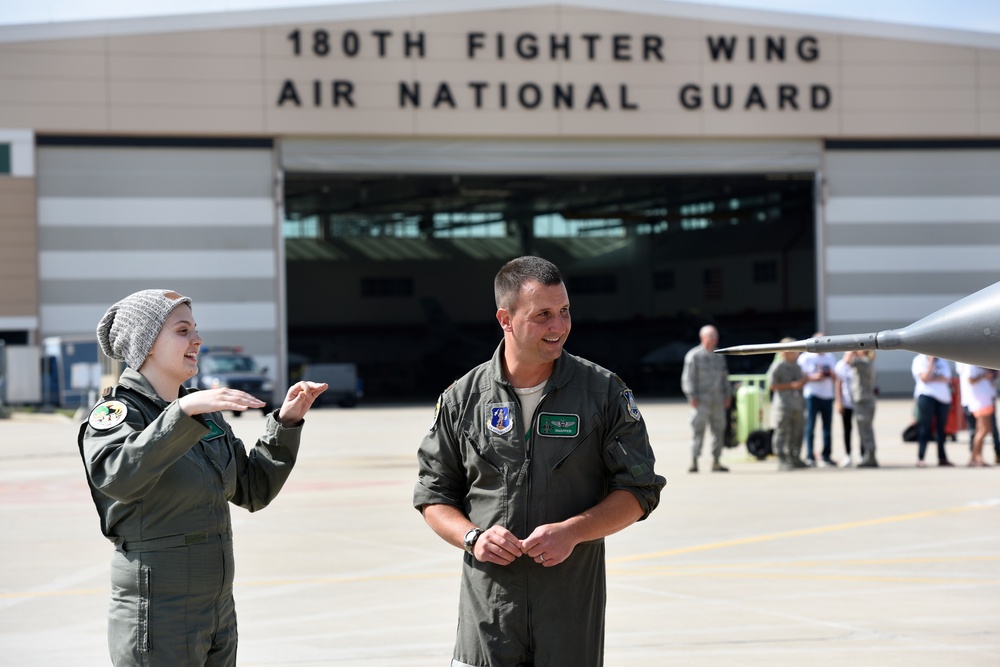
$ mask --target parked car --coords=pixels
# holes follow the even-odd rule
[[[325,363],[323,364],[308,364],[303,367],[302,378],[310,381],[327,383],[330,387],[316,399],[318,405],[334,403],[342,407],[355,407],[363,395],[363,381],[358,377],[357,366],[352,363]]]
[[[225,387],[241,390],[254,396],[266,404],[261,410],[266,414],[274,409],[273,397],[274,383],[266,374],[268,369],[259,367],[253,357],[245,353],[238,347],[213,347],[202,347],[199,357],[199,373],[188,382],[189,386],[201,389],[209,389]],[[234,411],[235,418],[241,416],[242,412]]]

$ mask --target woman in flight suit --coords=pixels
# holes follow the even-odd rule
[[[106,356],[129,363],[115,388],[109,389],[81,428],[78,442],[104,535],[114,542],[108,636],[114,666],[236,665],[237,632],[233,593],[233,550],[229,502],[253,511],[264,508],[277,494],[294,466],[304,416],[327,385],[303,381],[291,386],[280,409],[267,417],[264,433],[249,454],[221,415],[222,411],[264,407],[261,400],[230,387],[200,391],[181,386],[197,372],[197,358],[202,342],[193,317],[190,298],[160,289],[136,292],[109,308],[97,328],[99,343]]]

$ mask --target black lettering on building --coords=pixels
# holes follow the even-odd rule
[[[563,60],[567,61],[571,60],[570,37],[567,33],[561,36],[553,34],[550,37],[550,59],[555,60],[559,59],[559,54],[561,54]]]
[[[766,41],[766,59],[768,62],[775,60],[781,62],[785,62],[785,54],[786,44],[784,35],[775,39],[771,36],[767,36]]]
[[[594,84],[591,89],[587,99],[586,107],[588,110],[597,105],[598,105],[607,110],[609,107],[603,90],[600,84]]]
[[[387,52],[386,47],[386,39],[391,36],[392,32],[388,30],[373,30],[372,34],[378,41],[378,52],[379,56],[384,58]]]
[[[563,84],[556,83],[553,87],[553,107],[556,109],[565,108],[570,110],[574,108],[574,84]]]
[[[526,83],[521,85],[518,91],[518,98],[522,106],[529,109],[534,109],[538,107],[541,102],[542,95],[539,86],[533,83]]]
[[[436,108],[443,104],[448,104],[451,108],[455,108],[456,104],[452,94],[450,88],[446,82],[442,82],[438,87],[432,106]]]
[[[419,57],[424,59],[425,55],[425,34],[421,31],[414,35],[407,30],[404,34],[404,57],[410,58],[413,51],[416,50]]]
[[[649,61],[652,54],[658,61],[663,62],[664,58],[662,51],[663,43],[662,37],[655,35],[645,35],[643,43],[643,61]]]
[[[639,110],[638,104],[632,103],[629,99],[628,90],[628,86],[622,83],[619,88],[619,94],[620,108],[623,110]]]
[[[352,82],[344,80],[333,80],[332,85],[333,107],[339,107],[342,99],[348,107],[356,107],[353,98],[354,87]]]
[[[729,109],[732,104],[732,95],[733,89],[732,85],[721,86],[717,85],[713,85],[713,101],[715,109],[724,110]],[[725,92],[725,99],[720,98],[720,92],[723,88]]]
[[[587,44],[587,55],[588,60],[592,61],[596,59],[596,42],[601,39],[601,35],[589,33],[590,34],[582,34],[581,37]]]
[[[360,52],[360,39],[356,31],[349,30],[344,33],[342,40],[342,45],[343,53],[349,57],[355,57]]]
[[[743,110],[755,109],[768,110],[768,100],[780,110],[800,111],[799,87],[794,84],[780,84],[775,88],[776,100],[770,90],[766,91],[758,84],[751,84],[743,100]],[[734,85],[730,83],[724,84],[712,84],[711,103],[713,108],[722,111],[732,109],[734,101]],[[681,87],[679,94],[679,103],[685,110],[700,110],[703,106],[702,88],[697,84],[690,83]],[[832,101],[832,94],[828,86],[821,84],[813,84],[810,89],[809,109],[819,111],[828,108]],[[802,105],[806,103],[803,98]]]
[[[701,108],[702,101],[701,96],[701,91],[699,86],[695,84],[687,84],[681,87],[679,94],[679,101],[684,108],[690,110],[696,110]]]
[[[798,40],[796,50],[800,59],[807,62],[811,62],[817,60],[819,56],[819,51],[818,40],[815,36],[806,35]]]
[[[515,43],[515,51],[521,59],[531,60],[536,58],[538,54],[537,39],[536,35],[529,33],[524,33],[519,35]]]
[[[815,110],[822,110],[828,108],[832,99],[831,91],[828,87],[822,84],[816,84],[811,87],[811,108]]]
[[[626,34],[617,34],[612,37],[612,56],[615,61],[631,61],[631,36]]]
[[[706,39],[710,58],[714,63],[722,60],[726,62],[733,62],[738,50],[740,37],[733,35],[708,35]],[[763,58],[768,62],[786,62],[788,53],[786,36],[778,36],[768,35],[763,38]],[[808,62],[816,61],[819,57],[819,47],[817,37],[810,35],[801,36],[796,42],[795,54],[801,61]],[[744,38],[747,61],[754,63],[757,59],[757,36],[749,35]]]
[[[485,37],[485,33],[479,32],[471,32],[467,34],[467,57],[471,60],[475,58],[476,52],[484,47],[483,40]]]
[[[282,86],[277,103],[279,107],[283,106],[287,101],[291,101],[296,106],[301,106],[301,102],[296,89],[294,82],[290,80],[285,80]]]
[[[469,87],[473,89],[475,98],[475,107],[478,109],[483,107],[482,99],[482,91],[489,86],[488,82],[469,82]]]
[[[421,87],[419,82],[414,82],[411,86],[404,82],[400,82],[399,87],[399,107],[404,108],[409,105],[419,109],[420,103]]]
[[[718,62],[720,55],[724,57],[726,61],[732,61],[737,41],[737,37],[733,36],[727,38],[720,36],[714,38],[711,35],[707,37],[709,51],[712,61]]]
[[[783,84],[779,86],[779,96],[778,109],[785,109],[786,105],[798,111],[799,107],[796,99],[798,92],[797,85]]]
[[[767,108],[764,98],[759,86],[753,83],[750,88],[743,108],[747,110],[754,106],[759,106],[761,110],[766,110]]]

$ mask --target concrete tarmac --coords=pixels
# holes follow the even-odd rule
[[[820,468],[779,474],[775,460],[757,461],[740,446],[723,453],[731,472],[689,474],[689,409],[682,401],[643,401],[638,397],[656,451],[658,471],[668,479],[659,507],[648,519],[608,539],[608,619],[606,666],[650,665],[723,666],[823,665],[996,666],[1000,661],[1000,467],[969,469],[967,433],[947,445],[954,468],[938,468],[932,444],[926,469],[915,468],[916,444],[901,442],[901,431],[911,420],[912,400],[882,399],[876,413],[879,469]],[[237,569],[235,585],[242,666],[372,665],[397,667],[448,666],[455,632],[461,553],[435,536],[410,504],[416,469],[415,449],[431,421],[433,404],[418,406],[314,410],[307,419],[300,459],[284,491],[271,506],[256,514],[233,508]],[[76,447],[76,423],[66,417],[17,415],[0,423],[0,659],[6,666],[110,665],[106,644],[110,544],[101,536]],[[246,442],[253,443],[263,424],[259,412],[230,421]],[[839,419],[834,421],[834,458],[844,454]],[[702,471],[711,466],[709,451],[703,452]]]

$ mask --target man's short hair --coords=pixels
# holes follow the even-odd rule
[[[496,305],[498,309],[505,308],[512,311],[521,288],[526,282],[535,281],[544,286],[551,286],[563,283],[563,278],[558,268],[551,262],[542,258],[533,256],[523,256],[507,262],[496,275],[494,284]]]

